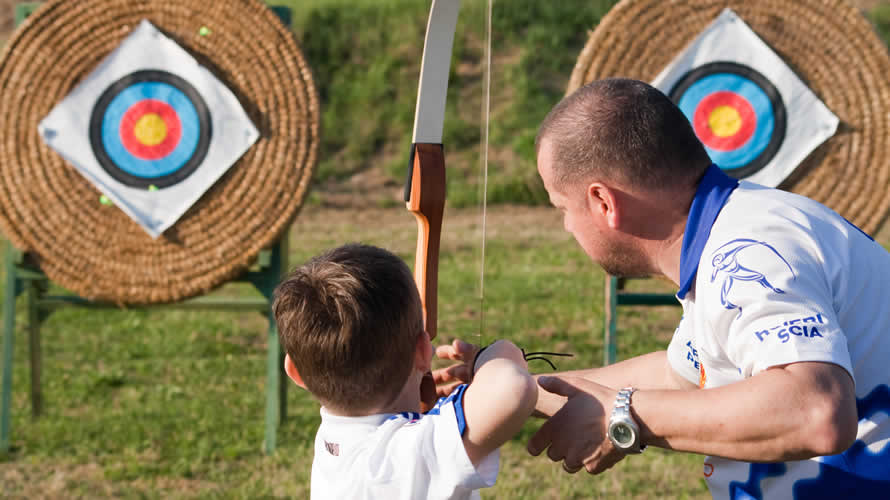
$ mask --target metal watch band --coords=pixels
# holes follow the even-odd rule
[[[640,439],[639,430],[639,425],[633,417],[631,411],[632,394],[637,390],[633,387],[626,387],[621,389],[617,392],[615,404],[612,413],[610,421],[623,421],[631,423],[635,429],[638,441]],[[638,449],[633,448],[625,451],[631,453],[640,453],[647,447],[640,443]]]

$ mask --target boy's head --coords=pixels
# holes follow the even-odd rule
[[[296,368],[303,383],[326,407],[348,414],[360,414],[386,405],[398,396],[415,367],[415,352],[420,336],[424,334],[421,302],[410,270],[400,258],[383,249],[359,244],[347,244],[315,257],[294,271],[277,287],[273,307],[281,344]]]

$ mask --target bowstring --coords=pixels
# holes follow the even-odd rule
[[[482,207],[480,265],[479,298],[479,312],[480,321],[478,333],[478,346],[485,346],[483,337],[485,313],[484,306],[484,291],[487,207],[488,165],[489,132],[490,122],[490,97],[491,75],[492,29],[492,22],[493,0],[486,0],[486,10],[484,22],[484,35],[485,39],[483,56],[482,101],[481,150],[480,160],[483,175],[481,199]]]

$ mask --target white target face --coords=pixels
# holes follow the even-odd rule
[[[71,163],[105,195],[143,227],[152,237],[156,237],[176,222],[249,148],[259,137],[258,132],[231,91],[188,53],[145,20],[89,75],[45,117],[39,126],[39,132],[46,143]]]
[[[685,114],[714,162],[731,176],[773,187],[778,185],[817,147],[835,133],[839,120],[768,46],[731,10],[727,9],[655,78],[653,85],[669,96]]]

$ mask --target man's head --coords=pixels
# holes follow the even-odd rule
[[[605,79],[588,84],[562,100],[547,116],[541,126],[536,141],[539,172],[553,204],[563,212],[565,225],[592,259],[600,263],[608,273],[624,276],[639,276],[651,274],[655,271],[642,246],[645,242],[668,237],[667,231],[659,227],[663,213],[688,210],[695,187],[710,163],[707,153],[683,113],[660,91],[642,82],[625,79]]]
[[[352,244],[339,247],[312,259],[289,275],[276,289],[273,307],[281,343],[297,371],[296,377],[326,406],[344,414],[363,414],[386,405],[398,395],[419,364],[429,363],[431,348],[423,327],[421,303],[411,272],[402,260],[386,250],[365,245]]]

